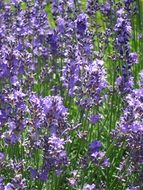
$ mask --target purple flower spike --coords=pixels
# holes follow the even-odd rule
[[[89,150],[91,153],[91,154],[95,152],[99,152],[99,151],[102,146],[102,145],[100,141],[94,140],[89,146]]]
[[[78,33],[82,35],[83,34],[84,34],[87,28],[87,15],[83,13],[79,15],[78,16],[76,21],[77,31]]]

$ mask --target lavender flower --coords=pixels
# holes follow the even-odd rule
[[[125,146],[128,157],[130,161],[130,165],[132,162],[133,167],[132,168],[132,173],[135,171],[137,171],[141,179],[142,172],[141,168],[141,164],[143,163],[142,144],[143,143],[142,139],[143,135],[142,121],[143,111],[142,107],[143,107],[142,97],[143,89],[141,88],[139,89],[134,89],[126,98],[126,107],[124,110],[123,114],[120,119],[116,130],[117,134],[116,137],[118,140],[119,144],[124,141]]]
[[[9,182],[5,187],[4,190],[15,190],[13,189],[18,190],[26,190],[27,189],[25,179],[22,179],[22,176],[20,174],[16,175],[12,180],[10,184]]]
[[[86,69],[82,71],[84,72],[83,78],[81,78],[81,84],[77,90],[78,96],[78,103],[79,105],[84,107],[85,108],[90,108],[94,106],[94,105],[98,105],[100,104],[102,100],[101,93],[107,86],[106,77],[106,73],[103,66],[103,61],[98,59],[94,61],[89,65],[87,65],[82,69]]]
[[[5,154],[1,152],[0,153],[0,163],[2,163],[5,159]]]
[[[3,190],[4,190],[4,177],[0,176],[0,189]]]
[[[131,24],[125,13],[125,10],[122,8],[117,11],[117,22],[115,26],[115,29],[114,29],[117,34],[116,41],[116,47],[119,52],[121,56],[125,56],[125,54],[128,54],[129,49],[129,45],[128,43],[130,38],[131,30]]]
[[[52,188],[60,188],[67,189],[66,182],[73,188],[81,188],[85,190],[103,189],[104,183],[100,185],[100,178],[106,180],[106,174],[104,168],[108,169],[110,165],[110,159],[106,157],[106,152],[102,150],[106,143],[102,145],[101,141],[91,139],[94,126],[103,117],[100,113],[105,111],[107,105],[102,105],[104,98],[103,94],[108,86],[106,69],[103,60],[108,61],[108,56],[103,55],[108,47],[108,42],[115,36],[115,43],[116,57],[121,59],[123,62],[121,73],[116,82],[116,84],[123,95],[128,95],[126,98],[126,107],[120,120],[116,132],[118,132],[117,141],[125,140],[125,153],[131,164],[131,172],[137,172],[140,180],[142,177],[143,150],[142,145],[143,129],[142,96],[143,92],[142,85],[143,78],[141,73],[141,79],[139,85],[140,89],[133,90],[132,65],[139,63],[137,53],[131,51],[130,43],[131,35],[131,17],[134,4],[134,0],[124,0],[124,3],[115,3],[111,0],[101,3],[97,0],[88,0],[85,13],[82,9],[82,2],[73,0],[8,0],[1,0],[0,3],[0,140],[0,146],[1,150],[0,155],[0,190],[18,190]],[[100,32],[100,27],[96,19],[96,15],[100,15],[113,21],[117,18],[114,29],[110,23],[105,23],[106,27],[105,32]],[[92,184],[84,184],[92,174],[97,176],[96,185]],[[86,155],[83,155],[86,150],[84,143],[89,143],[90,138],[90,143]],[[89,176],[84,176],[86,169],[90,170]],[[115,159],[113,159],[113,171],[117,164]],[[78,163],[78,168],[73,171],[74,163]],[[138,187],[128,185],[129,189],[138,189]],[[90,121],[89,126],[89,130],[85,130],[88,120]],[[111,104],[110,97],[107,96],[107,103]],[[120,164],[121,172],[124,168],[124,164]],[[76,103],[73,105],[70,104],[69,99]],[[94,172],[95,167],[98,168],[97,175]],[[71,125],[68,121],[68,113],[70,117]],[[55,183],[48,185],[53,179]],[[71,97],[63,100],[66,95]],[[69,105],[69,111],[64,105]],[[113,172],[107,170],[108,175]],[[117,10],[116,17],[113,13]],[[116,35],[112,35],[113,29]],[[70,176],[70,170],[72,170],[72,176]],[[90,178],[88,183],[93,182]],[[83,147],[79,145],[83,142]],[[30,176],[28,180],[28,172]]]
[[[116,84],[118,88],[122,95],[125,95],[131,92],[133,88],[134,83],[133,79],[134,78],[125,74],[124,75],[117,78],[116,80]]]
[[[107,158],[106,157],[105,152],[104,152],[100,150],[102,147],[102,145],[100,141],[94,140],[94,142],[93,140],[89,146],[89,151],[90,157],[92,160],[94,164],[98,165],[103,168],[109,167],[110,165],[109,159]]]
[[[108,13],[109,15],[111,10],[111,6],[110,2],[107,2],[101,6],[101,10],[103,13],[108,15]]]
[[[96,114],[97,115],[91,115],[90,120],[90,121],[92,124],[96,124],[100,119],[101,118],[100,115]]]
[[[87,26],[87,15],[83,13],[81,13],[81,14],[77,16],[76,24],[77,30],[77,34],[78,32],[81,36],[82,35],[86,32]]]
[[[137,187],[133,186],[129,188],[126,189],[129,190],[138,190],[140,188],[136,186]]]
[[[89,184],[85,184],[82,190],[95,190],[96,189],[94,184],[90,185]]]
[[[131,66],[136,63],[138,63],[138,55],[135,53],[131,53],[129,41],[130,41],[131,33],[131,23],[128,14],[125,13],[125,9],[123,8],[119,8],[121,9],[117,10],[117,22],[114,29],[116,34],[116,45],[115,47],[119,53],[120,58],[122,58],[125,62],[125,63],[122,67],[122,76],[118,78],[117,79],[116,83],[120,91],[123,95],[125,95],[131,92],[133,88],[133,78],[131,72]]]
[[[97,10],[99,9],[99,5],[98,0],[88,0],[87,3],[87,11],[88,15],[94,15]]]
[[[140,90],[134,90],[132,94],[127,96],[127,102],[128,106],[127,107],[124,111],[124,115],[121,118],[119,124],[119,129],[121,130],[121,134],[127,138],[127,146],[129,149],[130,155],[134,162],[136,162],[136,165],[143,162],[143,156],[141,152],[142,146],[141,148],[142,139],[141,141],[142,131],[142,118],[142,103],[141,99],[142,95],[141,96],[142,90],[143,89],[138,89]],[[137,147],[139,148],[136,148]]]
[[[54,135],[50,136],[52,137],[45,137],[44,148],[44,157],[43,161],[42,172],[43,170],[46,176],[47,176],[48,172],[51,172],[49,171],[54,170],[56,174],[57,175],[61,175],[63,166],[64,166],[68,163],[67,154],[65,150],[64,151],[64,146],[65,144],[64,139],[59,138]],[[46,177],[45,179],[44,177],[44,181],[48,178]]]
[[[3,102],[2,107],[1,109],[4,114],[4,111],[6,115],[6,119],[4,123],[3,122],[3,126],[7,126],[8,128],[8,130],[3,133],[2,138],[4,138],[7,143],[9,143],[14,144],[20,140],[20,137],[22,133],[26,127],[28,122],[28,120],[26,117],[29,112],[29,110],[25,102],[26,95],[22,92],[23,91],[11,89],[4,92],[2,98]]]
[[[139,84],[140,88],[143,88],[143,71],[142,71],[138,74],[140,75],[140,79]]]
[[[130,53],[128,58],[128,62],[131,64],[137,64],[138,62],[138,54],[136,53]]]
[[[92,153],[95,152],[99,152],[99,151],[102,146],[101,142],[100,141],[96,141],[96,140],[92,142],[89,147],[89,151]]]

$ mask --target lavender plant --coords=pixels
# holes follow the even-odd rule
[[[142,61],[143,37],[143,0],[114,0],[48,0],[0,0],[0,7],[0,190],[107,190],[141,190],[143,186],[142,182],[143,162],[142,144],[143,106],[143,66]]]

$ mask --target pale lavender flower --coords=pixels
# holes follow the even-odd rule
[[[129,94],[127,96],[125,100],[126,100],[126,106],[123,112],[123,114],[120,118],[119,122],[116,129],[115,128],[116,133],[115,138],[116,138],[118,143],[120,144],[124,142],[125,150],[126,150],[126,154],[128,157],[130,165],[132,165],[132,169],[131,173],[136,172],[134,171],[138,172],[139,175],[139,179],[141,179],[142,175],[142,171],[141,166],[143,162],[143,146],[142,148],[143,140],[143,89],[141,88],[139,89],[135,89]]]
[[[65,146],[65,142],[64,139],[62,139],[54,135],[53,135],[49,137],[45,137],[44,146],[44,152],[43,163],[42,170],[44,173],[46,178],[44,178],[44,181],[47,180],[48,171],[49,172],[54,170],[56,175],[61,175],[64,165],[65,167],[68,163],[68,161],[67,154],[64,147]],[[40,176],[39,177],[40,179]]]
[[[89,184],[85,184],[83,188],[81,189],[84,190],[96,190],[96,186],[94,184],[90,185]]]
[[[5,159],[5,154],[2,152],[0,152],[0,163],[2,163]]]
[[[18,174],[12,179],[11,183],[9,183],[6,185],[4,190],[16,190],[14,189],[19,190],[26,190],[27,189],[26,184],[26,183],[25,179],[22,179],[22,175]]]

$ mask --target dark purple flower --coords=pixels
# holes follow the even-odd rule
[[[100,148],[101,150],[102,145],[100,141],[95,140],[89,145],[89,149],[90,153],[99,152]]]
[[[31,179],[35,179],[38,175],[38,174],[37,170],[32,168],[31,166],[29,170],[30,170],[30,177]]]
[[[87,28],[87,15],[83,13],[79,14],[81,15],[78,15],[76,22],[77,32],[82,35],[83,34],[84,34]]]
[[[98,0],[87,0],[87,11],[88,15],[94,15],[99,8],[100,7],[99,4]]]
[[[96,114],[97,115],[91,115],[90,120],[90,121],[92,124],[96,124],[100,119],[100,115]]]
[[[51,53],[55,54],[56,52],[57,54],[58,46],[58,36],[56,32],[51,30],[52,31],[48,31],[47,38],[47,42],[50,46],[50,49]]]
[[[47,181],[48,177],[48,171],[44,170],[42,170],[39,175],[38,177],[40,181],[44,182]]]

